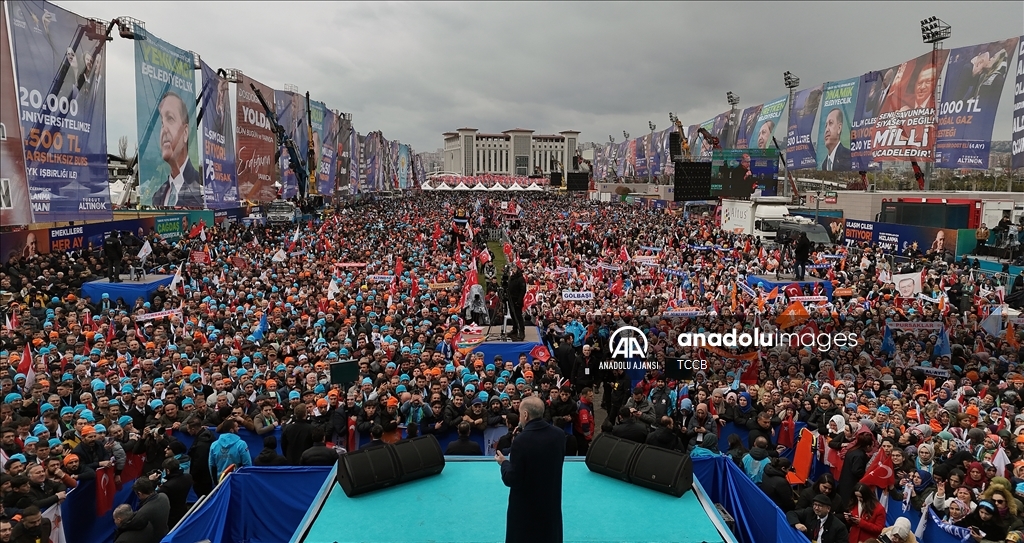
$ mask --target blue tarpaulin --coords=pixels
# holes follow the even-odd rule
[[[197,511],[187,517],[180,527],[163,539],[163,543],[192,543],[206,539],[214,543],[263,543],[287,541],[299,526],[331,471],[332,466],[310,466],[306,467],[246,467],[232,473]]]
[[[100,280],[87,282],[82,285],[82,294],[91,298],[94,303],[98,303],[104,293],[109,294],[111,301],[117,301],[120,297],[131,307],[140,296],[145,301],[151,301],[153,295],[161,286],[168,285],[173,281],[174,275],[148,275],[144,281],[126,281],[112,284],[105,280]]]

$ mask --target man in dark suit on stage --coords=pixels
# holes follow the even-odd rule
[[[154,206],[202,208],[204,206],[203,187],[201,176],[191,163],[189,155],[189,125],[190,119],[186,105],[182,98],[172,91],[168,91],[162,98],[159,105],[159,111],[161,123],[159,139],[162,158],[170,167],[170,176],[155,191],[152,202]]]
[[[544,402],[535,395],[523,399],[520,408],[520,431],[512,443],[510,455],[507,459],[500,450],[496,452],[495,459],[501,467],[502,482],[510,489],[506,523],[506,543],[561,543],[563,539],[562,510],[562,477],[566,438],[564,431],[554,427],[543,419],[545,408]]]
[[[824,141],[827,154],[820,165],[820,169],[826,171],[850,171],[852,162],[850,150],[842,145],[841,138],[845,123],[845,119],[842,110],[834,107],[827,116],[824,128]]]

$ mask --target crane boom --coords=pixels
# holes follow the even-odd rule
[[[308,173],[300,158],[294,142],[288,136],[284,127],[279,124],[278,119],[259,89],[254,84],[250,83],[250,86],[263,108],[275,134],[277,139],[278,146],[284,146],[288,152],[289,158],[289,164],[296,177],[298,188],[300,198],[305,198],[308,179]]]

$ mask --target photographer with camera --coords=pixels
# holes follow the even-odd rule
[[[160,469],[165,456],[169,441],[167,436],[166,429],[156,424],[145,427],[140,440],[136,445],[135,454],[146,454],[146,461],[143,465],[142,471],[146,474]]]

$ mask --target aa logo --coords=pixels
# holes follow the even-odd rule
[[[616,329],[610,337],[609,342],[613,349],[611,354],[612,358],[634,359],[636,358],[645,359],[648,348],[648,341],[644,333],[638,328],[631,326],[626,326]]]

